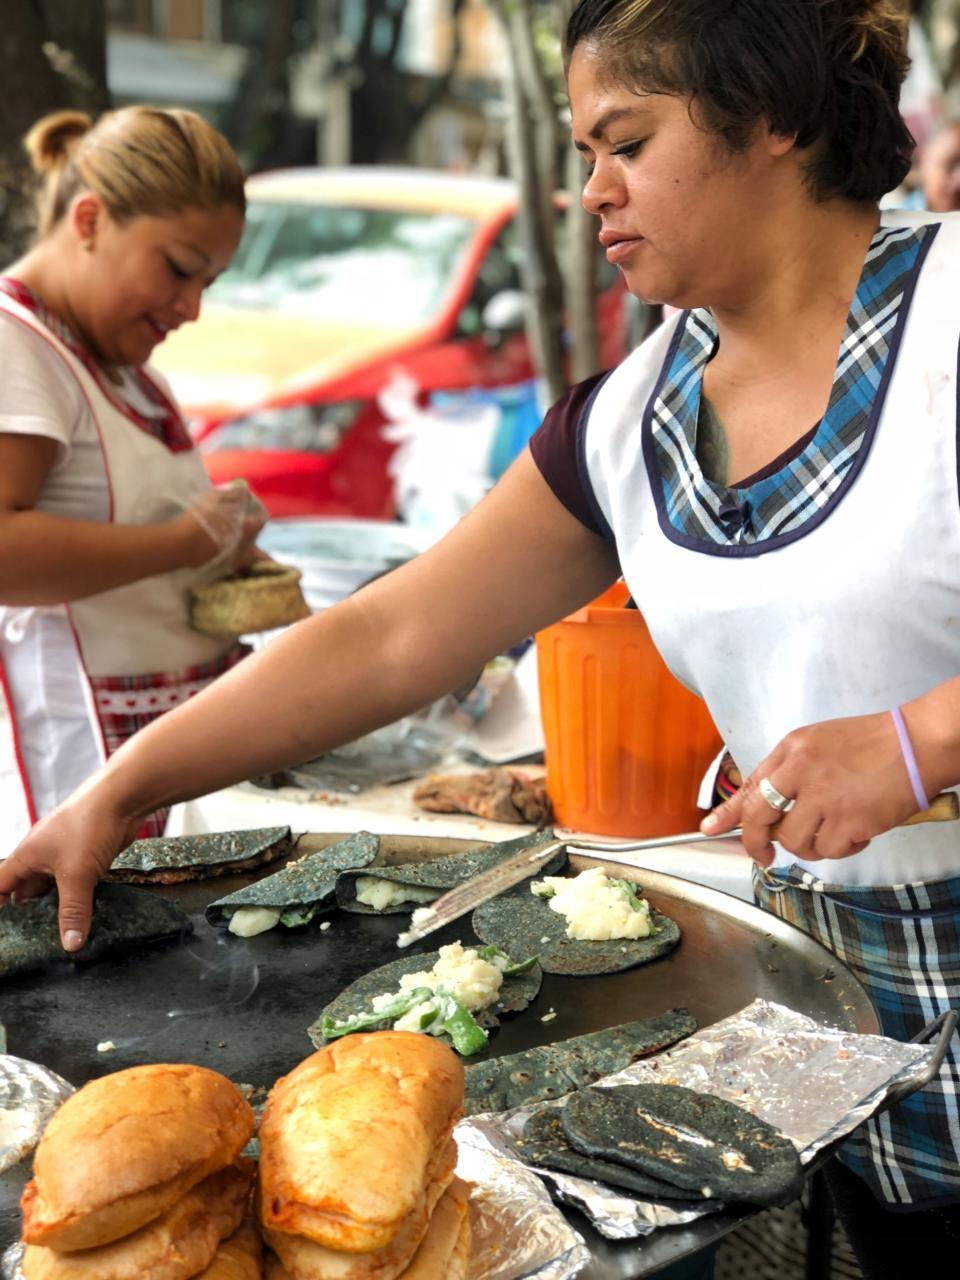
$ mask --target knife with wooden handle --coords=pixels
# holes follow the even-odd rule
[[[404,949],[538,872],[560,850],[597,854],[617,852],[635,852],[686,844],[735,839],[742,834],[740,827],[716,835],[708,835],[699,831],[633,841],[592,841],[575,836],[561,838],[533,848],[523,849],[501,863],[445,893],[428,906],[415,911],[410,929],[398,935],[397,946]],[[943,792],[934,797],[928,808],[911,816],[899,825],[910,826],[923,823],[953,821],[960,817],[960,802],[955,792]],[[774,836],[783,819],[769,829]]]

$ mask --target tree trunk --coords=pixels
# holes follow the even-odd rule
[[[84,0],[82,5],[72,0],[6,0],[0,32],[0,70],[4,86],[3,110],[0,119],[0,270],[24,251],[34,228],[33,200],[36,186],[21,140],[35,120],[52,111],[68,108],[82,109],[95,116],[110,104],[106,83],[106,45],[104,0]]]
[[[571,145],[568,151],[566,187],[569,199],[566,229],[564,264],[565,293],[571,348],[571,376],[574,383],[591,376],[600,370],[599,336],[596,317],[597,219],[583,208],[581,197],[585,173],[583,161],[578,151]]]
[[[583,208],[581,197],[586,173],[582,158],[571,142],[566,153],[565,186],[569,201],[566,226],[565,253],[562,258],[568,329],[570,334],[572,382],[578,382],[590,377],[600,369],[599,338],[596,319],[597,219]],[[554,11],[557,29],[563,34],[574,5],[574,0],[555,0]]]
[[[288,61],[293,50],[293,31],[298,9],[296,0],[274,0],[261,19],[260,39],[247,50],[246,61],[237,85],[235,97],[225,122],[225,131],[231,139],[247,169],[255,170],[268,164],[290,163],[290,87]]]
[[[555,155],[548,155],[544,139],[549,132],[543,117],[544,105],[542,72],[532,46],[530,0],[514,0],[501,11],[508,37],[509,48],[507,90],[510,108],[509,147],[511,169],[519,190],[519,222],[524,252],[520,271],[528,299],[527,330],[536,368],[544,381],[547,398],[553,403],[566,389],[562,344],[563,334],[563,284],[556,256],[554,194],[556,167]],[[553,132],[556,128],[554,104],[549,100]]]

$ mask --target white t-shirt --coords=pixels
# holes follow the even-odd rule
[[[46,477],[35,508],[39,510],[75,519],[102,520],[109,519],[109,488],[97,428],[79,383],[58,352],[35,332],[0,312],[0,366],[4,371],[4,384],[0,402],[0,433],[41,436],[58,442],[57,459]],[[113,395],[146,416],[157,417],[162,410],[147,399],[127,371],[121,370],[122,382],[110,388]],[[150,368],[150,377],[169,395],[169,389],[162,376]]]

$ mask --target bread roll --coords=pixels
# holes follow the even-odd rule
[[[232,1236],[222,1241],[212,1261],[195,1280],[262,1280],[263,1249],[260,1234],[255,1224],[248,1218]]]
[[[362,1253],[384,1248],[425,1198],[426,1187],[440,1168],[453,1125],[462,1112],[464,1078],[462,1064],[454,1051],[433,1037],[411,1032],[384,1031],[347,1036],[313,1054],[273,1087],[260,1126],[261,1213],[263,1225],[271,1230],[298,1235],[335,1250]]]
[[[21,1197],[25,1242],[67,1251],[101,1246],[131,1233],[161,1215],[202,1179],[231,1163],[251,1137],[254,1122],[251,1108],[227,1077],[198,1066],[150,1064],[107,1075],[84,1086],[61,1107],[47,1127],[34,1157],[34,1176]]]
[[[233,1234],[241,1222],[248,1204],[254,1168],[252,1161],[242,1160],[212,1175],[186,1193],[183,1198],[159,1218],[126,1237],[99,1247],[65,1254],[48,1247],[27,1245],[21,1266],[25,1280],[186,1280],[203,1272],[213,1260],[221,1240]]]
[[[401,1280],[466,1280],[469,1270],[471,1238],[468,1211],[470,1185],[456,1178],[436,1207],[427,1233],[410,1266],[402,1274]]]
[[[468,1209],[469,1185],[456,1179],[447,1192],[440,1200],[431,1220],[428,1232],[409,1267],[400,1274],[400,1280],[467,1280],[470,1265],[471,1235]],[[266,1280],[306,1280],[299,1272],[287,1269],[279,1258],[268,1252],[266,1266]]]
[[[411,1261],[428,1229],[430,1218],[438,1201],[453,1180],[457,1156],[456,1144],[451,1139],[445,1149],[445,1157],[438,1175],[428,1184],[423,1204],[410,1214],[391,1241],[383,1248],[370,1253],[355,1253],[339,1252],[300,1237],[266,1230],[266,1239],[292,1280],[393,1280],[402,1273]]]

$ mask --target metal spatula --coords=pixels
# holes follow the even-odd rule
[[[576,837],[558,839],[532,849],[524,849],[489,870],[478,875],[440,896],[429,906],[418,910],[418,920],[396,938],[398,947],[404,948],[436,931],[534,874],[561,850],[590,853],[634,852],[692,843],[699,843],[736,838],[742,833],[739,827],[718,835],[708,835],[699,831],[627,842],[594,842]],[[929,808],[911,816],[901,825],[907,826],[930,822],[952,821],[960,817],[960,804],[955,792],[944,792],[934,798]],[[774,834],[779,823],[770,828]]]

